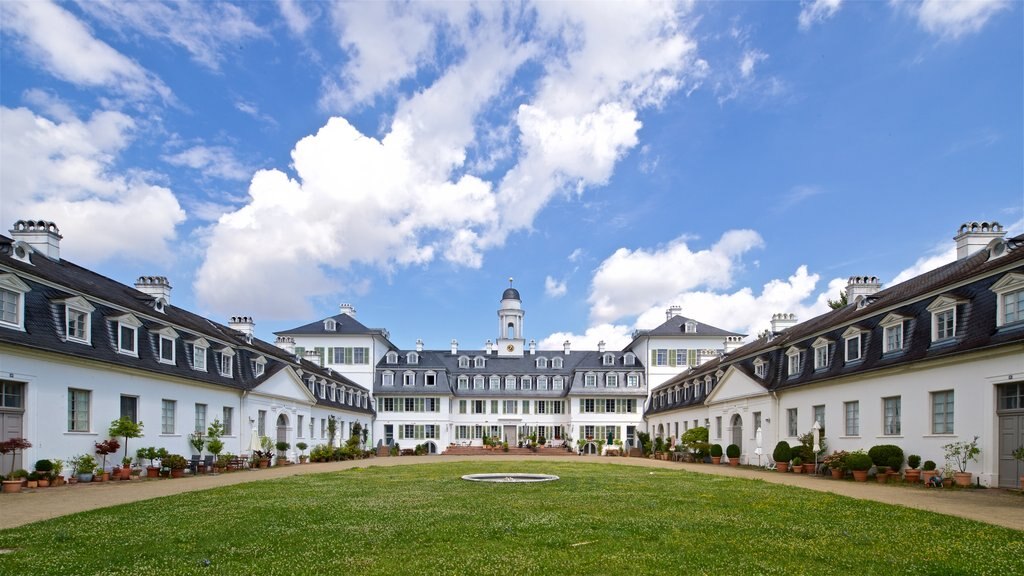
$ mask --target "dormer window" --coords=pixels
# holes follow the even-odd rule
[[[419,357],[418,353],[414,352],[409,352],[406,357],[407,364],[418,364]]]
[[[428,371],[425,375],[425,380],[424,384],[428,387],[432,387],[436,386],[436,373],[433,371]]]
[[[939,342],[952,339],[956,337],[957,305],[963,302],[947,294],[936,299],[927,309],[932,315],[931,330],[932,342]]]
[[[261,355],[256,358],[251,360],[250,364],[252,369],[253,375],[256,377],[262,376],[265,371],[266,359]]]
[[[584,387],[596,387],[596,374],[592,373],[586,373],[584,379]]]
[[[900,315],[890,313],[879,324],[883,330],[883,354],[890,354],[904,350],[904,323],[907,318]]]
[[[331,401],[336,401],[337,395],[337,390],[336,386],[333,382],[330,386],[329,391],[329,396]]]
[[[66,336],[67,340],[87,344],[91,344],[91,314],[95,309],[88,301],[81,297],[73,297],[64,301],[65,307],[65,318]]]
[[[406,371],[403,375],[403,385],[407,387],[414,386],[415,384],[415,373],[411,371]]]
[[[760,358],[756,358],[754,362],[754,372],[756,377],[764,379],[767,375],[768,367],[768,363]]]
[[[631,352],[627,352],[624,356],[624,365],[631,366],[635,365],[636,354]]]
[[[389,351],[386,355],[386,364],[398,364],[398,353],[394,351]]]
[[[605,354],[603,357],[603,365],[608,366],[613,366],[615,363],[614,355],[609,353],[610,354]]]
[[[564,386],[564,380],[562,376],[555,376],[552,380],[552,386],[553,390],[562,390]]]
[[[461,356],[458,360],[458,364],[459,368],[463,368],[464,369],[469,368],[470,364],[470,359],[466,356]]]
[[[485,367],[485,360],[482,356],[478,356],[474,358],[474,367],[478,369],[481,369]]]
[[[171,333],[164,333],[162,330],[159,334],[159,362],[167,364],[176,364],[176,355],[175,342],[177,335],[171,328],[166,328]]]
[[[225,348],[220,350],[218,356],[219,356],[218,369],[220,375],[230,378],[233,374],[233,360],[235,353],[231,348]]]
[[[1007,273],[989,289],[996,293],[997,305],[996,326],[1001,327],[1024,322],[1024,274],[1016,273]]]
[[[488,389],[493,390],[500,390],[501,382],[500,376],[495,375],[491,375],[488,380]],[[514,380],[513,380],[511,389],[514,389]]]
[[[330,332],[335,332],[337,328],[337,322],[332,318],[324,320],[324,330]]]
[[[390,371],[385,371],[382,375],[382,385],[390,387],[394,385],[394,373]]]
[[[505,376],[505,390],[516,390],[516,377],[511,375]]]
[[[29,286],[13,274],[0,274],[0,326],[20,330],[24,330],[24,294],[31,290]]]
[[[546,369],[548,364],[548,362],[547,358],[543,357],[538,357],[536,360],[536,367],[539,369]]]
[[[484,389],[484,376],[480,375],[476,375],[473,380],[473,389],[480,390]]]
[[[207,361],[207,352],[209,344],[205,339],[200,339],[192,343],[193,355],[192,369],[199,371],[206,371]]]
[[[537,390],[548,390],[548,377],[542,375],[537,377],[536,386],[537,384]]]
[[[614,373],[607,373],[605,379],[605,383],[606,387],[618,387],[618,374]]]
[[[862,338],[863,330],[854,326],[850,326],[842,335],[844,339],[844,343],[845,361],[848,363],[860,361],[863,355],[862,344]]]
[[[319,398],[326,399],[326,380],[320,380],[317,384],[317,390]]]
[[[532,386],[532,378],[529,376],[524,376],[520,378],[521,382],[521,390],[530,390]]]
[[[830,363],[831,341],[824,338],[818,338],[812,345],[814,352],[814,370],[824,370],[828,368]]]
[[[696,322],[691,321],[687,321],[685,324],[685,333],[696,333],[697,329],[697,325]]]
[[[639,387],[639,376],[635,373],[628,373],[626,380],[626,387]]]
[[[132,314],[126,314],[112,319],[117,322],[117,339],[118,353],[126,354],[134,356],[138,356],[138,342],[137,331],[143,324]]]
[[[464,375],[459,375],[457,382],[458,388],[464,390],[468,389],[469,385],[469,378]]]
[[[562,369],[563,365],[563,359],[558,357],[552,359],[552,368],[555,369]]]
[[[803,371],[804,361],[804,351],[794,347],[791,347],[786,353],[788,361],[788,374],[790,378],[796,377]]]

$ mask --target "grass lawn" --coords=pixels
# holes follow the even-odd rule
[[[1024,539],[1021,532],[951,517],[767,483],[677,471],[604,464],[484,461],[359,469],[256,482],[130,504],[78,514],[0,532],[0,548],[14,550],[0,556],[0,574],[418,574],[810,574],[1021,574],[1024,570]],[[535,484],[491,484],[460,481],[463,473],[512,472],[557,473],[561,481]]]

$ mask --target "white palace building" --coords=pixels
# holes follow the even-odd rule
[[[188,434],[219,418],[227,428],[225,452],[247,454],[256,434],[287,442],[314,445],[327,442],[329,418],[340,422],[337,444],[347,440],[355,423],[370,427],[369,444],[425,445],[432,454],[460,445],[480,445],[484,435],[515,443],[526,435],[543,436],[555,445],[583,439],[588,453],[610,437],[632,446],[639,431],[674,439],[693,426],[708,426],[712,443],[739,445],[742,463],[756,463],[755,432],[761,427],[765,455],[781,439],[793,443],[816,422],[824,426],[830,448],[850,450],[891,443],[941,464],[944,443],[977,438],[982,454],[969,468],[983,485],[1017,487],[1024,465],[1009,454],[1024,443],[1024,236],[1007,239],[998,223],[967,223],[957,233],[958,260],[884,290],[874,277],[851,277],[846,306],[801,323],[790,314],[775,313],[770,331],[754,340],[683,317],[681,308],[669,307],[663,325],[637,333],[625,349],[574,350],[568,341],[558,350],[541,350],[524,334],[525,313],[519,291],[510,287],[503,292],[498,309],[497,337],[480,348],[463,348],[454,339],[446,349],[400,348],[390,341],[388,330],[363,326],[351,305],[342,305],[337,314],[277,334],[273,344],[255,338],[253,319],[240,315],[223,324],[175,307],[167,278],[141,276],[133,288],[61,259],[58,226],[46,221],[19,221],[0,241],[0,438],[26,437],[34,444],[21,459],[65,458],[92,450],[114,419],[124,416],[145,422],[144,435],[130,447],[154,446],[189,455]]]

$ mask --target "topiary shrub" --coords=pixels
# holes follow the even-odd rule
[[[789,462],[792,458],[792,449],[788,442],[784,441],[779,441],[773,452],[773,459],[777,462]]]
[[[868,455],[875,466],[884,467],[897,471],[902,467],[904,459],[904,454],[901,448],[895,445],[875,445],[868,451]]]
[[[921,462],[921,456],[914,454],[910,454],[907,459],[908,467],[912,469],[917,469]]]
[[[47,459],[38,460],[35,465],[35,471],[42,472],[51,472],[53,469],[53,463]]]
[[[713,444],[710,449],[710,455],[713,457],[721,457],[723,453],[723,447],[719,444]]]
[[[846,466],[851,470],[860,471],[865,471],[870,469],[872,465],[872,458],[861,450],[858,450],[847,455],[845,461]]]
[[[730,444],[726,449],[726,454],[730,459],[739,458],[741,452],[739,447],[735,444]]]
[[[935,462],[930,460],[926,460],[923,465],[923,470],[926,471],[934,471],[936,468],[936,464]]]

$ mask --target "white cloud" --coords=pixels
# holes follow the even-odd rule
[[[486,250],[502,244],[510,232],[527,228],[555,193],[583,193],[587,187],[608,183],[619,160],[638,143],[640,109],[659,105],[672,92],[699,79],[706,68],[678,19],[686,12],[670,2],[640,6],[615,2],[599,12],[574,4],[540,4],[522,13],[503,4],[345,3],[331,12],[342,46],[351,54],[341,79],[326,79],[322,103],[333,109],[347,109],[397,89],[400,80],[422,72],[437,79],[412,95],[398,95],[396,110],[378,139],[361,133],[343,118],[333,118],[316,135],[303,138],[292,151],[294,180],[277,170],[258,172],[250,184],[248,205],[221,218],[208,235],[207,257],[195,284],[201,301],[219,312],[236,313],[239,307],[262,316],[302,314],[277,297],[286,290],[299,299],[337,290],[335,272],[356,263],[391,269],[442,259],[459,266],[480,267]],[[533,62],[542,70],[532,93],[505,94],[506,84],[525,64]],[[278,265],[281,252],[303,261],[297,272],[313,279],[297,285],[288,275],[261,272]],[[471,167],[496,168],[496,158],[508,159],[506,171],[491,182],[472,172]],[[252,291],[251,273],[265,277],[267,283]],[[438,39],[443,39],[444,58],[435,59]],[[228,266],[216,255],[226,253],[236,255]],[[275,246],[274,250],[249,250],[252,245]],[[245,303],[224,295],[245,293]]]
[[[251,102],[240,100],[235,101],[235,108],[241,112],[255,119],[272,126],[277,126],[278,122],[272,117],[260,111],[259,107],[255,104]]]
[[[1011,4],[1006,0],[924,0],[911,9],[916,15],[919,24],[928,32],[947,39],[955,40],[964,35],[979,32],[993,15],[1001,11],[1010,8]]]
[[[910,266],[899,272],[886,286],[891,286],[905,281],[955,261],[958,257],[955,243],[948,240],[937,241],[933,247],[920,257]],[[1024,218],[1004,227],[1006,238],[1010,238],[1024,231]]]
[[[663,308],[681,293],[703,287],[724,289],[731,286],[739,258],[750,249],[763,247],[763,240],[757,232],[750,230],[727,231],[713,247],[704,250],[690,251],[685,237],[678,238],[665,246],[653,251],[621,248],[604,260],[594,273],[589,301],[591,305],[591,321],[595,323],[607,323],[640,314],[654,306]]]
[[[86,14],[119,32],[128,36],[142,34],[152,38],[164,40],[185,49],[195,61],[213,70],[217,70],[223,60],[229,57],[227,53],[237,50],[239,43],[249,39],[264,37],[267,33],[256,25],[243,8],[227,3],[197,2],[170,2],[153,0],[144,2],[124,2],[113,0],[79,0],[78,5]]]
[[[799,28],[806,31],[816,24],[831,18],[837,13],[841,6],[843,0],[801,0],[801,9],[798,19]]]
[[[97,111],[86,121],[67,117],[58,122],[36,115],[28,109],[0,107],[0,175],[0,187],[4,196],[0,209],[0,222],[12,222],[18,219],[44,219],[56,222],[66,238],[74,238],[65,251],[69,257],[85,263],[93,263],[116,257],[156,260],[169,258],[168,243],[174,239],[176,226],[186,218],[171,189],[148,182],[146,174],[118,173],[114,168],[117,158],[130,142],[135,125],[132,119],[119,112]]]
[[[17,1],[0,1],[0,26],[11,43],[22,49],[26,55],[56,77],[79,86],[90,87],[102,87],[136,98],[157,96],[166,101],[172,99],[171,91],[161,80],[107,44],[95,38],[87,28],[67,10],[48,1],[21,2]]]
[[[741,75],[741,77],[745,79],[749,78],[753,75],[756,64],[767,59],[768,55],[761,51],[756,49],[750,49],[745,51],[739,66]]]
[[[572,251],[568,257],[569,262],[576,262],[580,260],[585,254],[584,250],[581,248],[577,248]]]
[[[545,295],[550,298],[559,298],[563,296],[567,293],[567,281],[559,281],[548,275],[545,280]]]
[[[206,177],[214,177],[223,179],[243,181],[248,180],[255,170],[251,167],[246,166],[235,157],[233,150],[224,146],[213,146],[197,145],[177,153],[162,156],[162,159],[172,165],[188,167],[199,171]]]
[[[625,348],[631,340],[632,331],[628,326],[608,324],[601,324],[587,329],[582,335],[569,332],[556,332],[538,342],[538,350],[562,350],[565,340],[570,341],[570,350],[598,350],[598,342],[604,342],[608,350],[617,350]]]
[[[311,24],[310,17],[304,12],[300,3],[295,0],[277,0],[277,4],[282,16],[285,20],[286,24],[291,32],[297,36],[303,36],[309,28]]]

